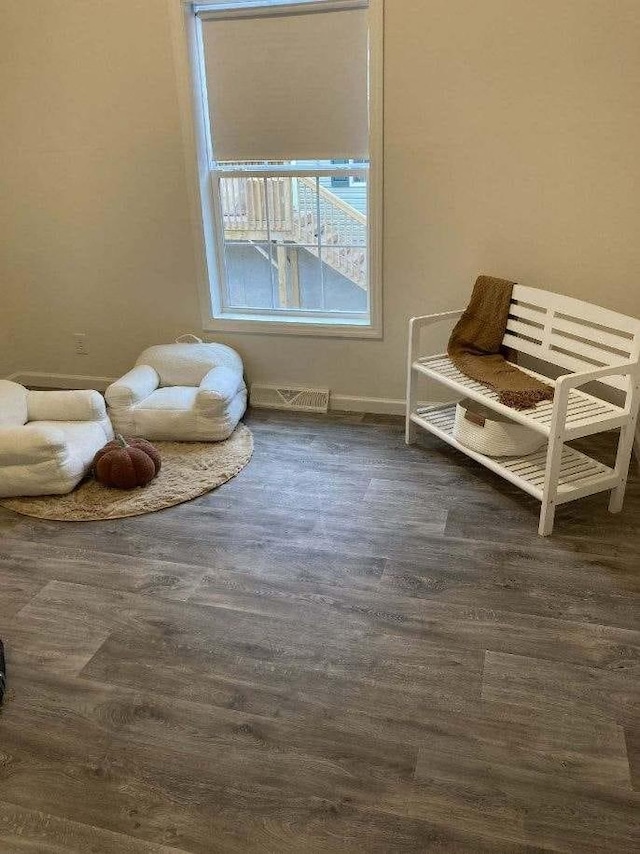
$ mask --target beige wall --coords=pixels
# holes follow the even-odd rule
[[[97,5],[73,0],[37,0],[27,8],[20,0],[3,2],[0,23],[0,160],[2,253],[0,257],[0,283],[11,292],[18,312],[16,365],[24,369],[80,374],[110,374],[124,368],[143,342],[193,324],[197,315],[190,227],[186,210],[184,164],[165,5],[160,2],[107,2]],[[91,355],[75,357],[72,332],[86,332]]]
[[[0,290],[0,378],[10,375],[16,368],[15,359],[15,349],[13,337],[13,330],[16,324],[13,317],[12,304],[9,298],[8,288],[1,287]]]
[[[484,271],[591,300],[640,316],[640,108],[640,2],[630,0],[386,0],[385,335],[383,342],[236,334],[225,338],[244,354],[250,379],[323,384],[344,395],[396,398],[403,396],[405,331],[408,316],[462,305],[477,272]],[[0,14],[0,300],[10,297],[12,310],[0,312],[0,374],[16,369],[109,377],[124,371],[144,345],[200,328],[194,255],[169,18],[164,0],[113,0],[95,5],[82,0],[31,0],[4,0]],[[86,332],[90,356],[75,356],[71,333]],[[13,333],[16,346],[6,347],[8,331]]]

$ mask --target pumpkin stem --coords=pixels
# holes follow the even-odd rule
[[[117,442],[119,443],[122,448],[124,448],[128,447],[127,443],[123,436],[121,434],[117,433],[116,433],[115,437]]]

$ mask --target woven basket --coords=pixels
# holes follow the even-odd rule
[[[492,457],[515,456],[524,456],[534,452],[544,445],[546,439],[537,432],[512,420],[505,416],[469,399],[464,399],[457,404],[453,432],[454,438],[463,445],[479,453]]]

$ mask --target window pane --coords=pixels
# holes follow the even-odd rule
[[[274,292],[274,284],[271,276],[272,262],[271,245],[267,243],[240,241],[233,240],[225,244],[225,259],[227,278],[227,303],[230,308],[242,308],[269,309],[277,307],[277,296]]]
[[[364,312],[368,310],[367,243],[367,182],[333,186],[331,176],[320,178],[277,176],[277,177],[220,177],[220,193],[224,231],[224,246],[227,281],[226,305],[234,308],[257,309],[271,308],[291,311]]]

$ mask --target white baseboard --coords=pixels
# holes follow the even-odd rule
[[[108,385],[115,381],[115,378],[60,374],[40,372],[20,371],[5,378],[29,387],[34,387],[58,389],[93,389],[103,392]]]
[[[370,397],[361,397],[331,394],[330,399],[330,410],[364,413],[398,415],[404,415],[405,403],[403,399],[374,398]]]
[[[28,386],[34,386],[44,388],[69,389],[93,389],[104,392],[108,385],[115,381],[115,378],[27,371],[19,371],[4,378]],[[362,413],[385,414],[404,414],[404,399],[395,399],[331,395],[330,400],[330,409],[337,411],[349,411]]]

